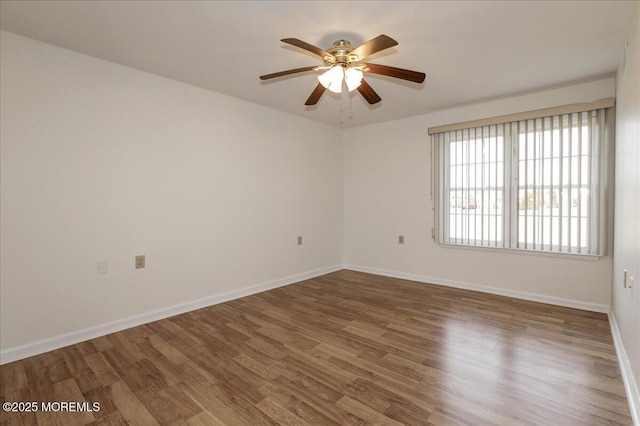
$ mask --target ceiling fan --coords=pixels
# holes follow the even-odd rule
[[[335,93],[341,93],[344,81],[349,92],[357,89],[369,104],[375,104],[381,101],[381,98],[363,78],[363,74],[367,72],[401,79],[421,84],[425,79],[424,73],[383,65],[360,62],[365,58],[373,54],[391,47],[398,45],[397,41],[385,35],[381,35],[355,48],[352,47],[349,40],[342,39],[334,41],[329,49],[325,50],[295,38],[286,38],[281,41],[311,52],[321,57],[323,61],[323,65],[298,68],[260,76],[260,80],[267,80],[292,74],[313,71],[325,71],[318,78],[319,82],[305,103],[305,105],[315,105],[327,89]]]

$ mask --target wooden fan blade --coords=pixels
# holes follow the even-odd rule
[[[286,38],[281,40],[282,42],[290,44],[297,47],[301,48],[317,55],[324,59],[326,57],[334,58],[335,59],[333,55],[320,48],[300,40],[296,38]]]
[[[352,50],[349,54],[358,56],[358,61],[373,54],[391,47],[398,45],[398,42],[391,38],[385,35],[381,35],[368,41]]]
[[[426,75],[423,73],[389,66],[376,64],[367,63],[368,67],[370,68],[368,72],[392,77],[410,81],[420,83],[424,82]]]
[[[310,66],[306,67],[298,68],[265,75],[258,77],[262,80],[266,80],[283,76],[302,72],[310,71],[314,70],[317,66]]]
[[[380,102],[381,98],[363,78],[360,85],[357,89],[362,95],[369,104],[374,104]]]
[[[305,103],[305,105],[309,106],[312,105],[316,105],[322,95],[325,91],[326,89],[322,84],[318,83],[318,84],[309,97]]]

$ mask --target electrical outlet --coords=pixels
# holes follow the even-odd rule
[[[297,239],[297,245],[302,245],[302,236],[298,236]]]
[[[623,284],[624,288],[627,288],[627,271],[625,268],[623,271]]]
[[[108,263],[106,259],[102,259],[97,261],[97,273],[100,274],[107,273],[108,271]]]
[[[398,235],[398,243],[400,244],[404,244],[405,240],[405,236],[403,235]]]
[[[145,255],[139,255],[135,257],[135,267],[136,269],[140,269],[145,268]]]

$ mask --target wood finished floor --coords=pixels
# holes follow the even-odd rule
[[[99,402],[101,411],[78,413],[0,413],[0,424],[72,425],[77,424],[257,425],[274,424],[299,425],[396,424],[415,425],[573,425],[632,424],[606,315],[348,271],[340,271],[325,276],[119,332],[0,367],[0,397],[1,401],[56,401]]]

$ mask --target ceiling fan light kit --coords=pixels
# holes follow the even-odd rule
[[[342,39],[334,41],[331,47],[327,51],[295,38],[286,38],[281,41],[311,52],[321,57],[323,61],[323,65],[298,68],[260,76],[261,81],[307,71],[324,71],[318,78],[319,83],[306,101],[304,105],[316,105],[325,90],[341,94],[343,87],[343,81],[347,86],[348,91],[358,90],[369,104],[374,104],[381,101],[380,97],[363,78],[365,72],[397,78],[418,83],[422,83],[426,77],[424,73],[383,65],[360,62],[365,58],[373,54],[399,44],[395,40],[385,35],[381,35],[353,49],[349,40]]]
[[[363,72],[359,69],[351,67],[345,71],[345,81],[349,92],[357,89],[361,84],[363,77]]]
[[[343,67],[339,65],[335,65],[329,69],[329,70],[318,76],[319,82],[327,89],[335,93],[341,93],[342,89],[342,82],[345,74]]]

